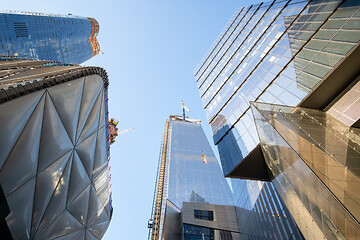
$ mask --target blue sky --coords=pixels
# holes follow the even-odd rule
[[[196,0],[167,1],[163,0],[101,1],[59,1],[49,0],[15,1],[3,1],[1,8],[5,10],[31,11],[47,13],[66,14],[93,17],[97,19],[100,25],[98,39],[103,52],[84,64],[99,66],[106,69],[110,77],[109,96],[109,106],[110,116],[119,120],[119,130],[134,128],[136,129],[119,136],[111,149],[111,167],[114,214],[108,230],[103,239],[122,239],[126,240],[147,238],[147,222],[150,216],[160,145],[166,118],[171,114],[181,114],[181,99],[191,111],[190,117],[204,120],[203,127],[212,145],[211,134],[196,86],[193,74],[195,68],[237,8],[261,1],[220,0],[216,1]]]

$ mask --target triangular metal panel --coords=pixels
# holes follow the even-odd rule
[[[108,173],[108,169],[106,165],[105,167],[102,171],[101,174],[99,174],[97,178],[94,179],[94,187],[96,191],[96,193],[102,204],[104,206],[108,203],[109,199],[109,189],[108,184],[109,180]],[[109,215],[109,209],[106,209],[107,214]]]
[[[80,142],[85,139],[92,134],[98,129],[98,123],[101,107],[101,105],[102,93],[100,92],[93,106],[91,111],[83,128],[81,131],[80,137],[79,138],[77,142]]]
[[[72,233],[80,230],[84,227],[74,218],[73,218],[69,212],[65,210],[57,219],[48,226],[48,228],[43,231],[39,234],[35,236],[34,240],[52,239]]]
[[[90,192],[90,184],[73,202],[68,205],[67,209],[72,216],[78,220],[78,221],[84,225],[86,224],[86,222],[88,211],[88,207]]]
[[[88,240],[98,240],[91,232],[87,231],[86,230],[85,239]]]
[[[66,168],[65,168],[56,188],[52,196],[44,214],[39,226],[37,230],[35,231],[40,232],[43,230],[48,228],[46,227],[53,222],[55,218],[59,215],[65,210],[68,190],[70,176],[71,168],[71,159],[67,164]]]
[[[105,101],[105,96],[104,89],[102,89],[102,99],[100,112],[99,119],[99,123],[98,127],[100,128],[104,126],[105,126],[105,104],[108,104]]]
[[[95,152],[97,132],[95,132],[95,133],[86,139],[82,142],[75,148],[78,155],[83,165],[84,166],[89,177],[90,179],[92,176],[93,164],[94,162]]]
[[[110,219],[103,207],[103,206],[98,197],[94,188],[92,187],[90,192],[89,205],[89,210],[87,220],[87,226],[93,225],[99,223],[107,221],[105,220],[110,220]]]
[[[107,155],[106,132],[106,128],[104,127],[98,131],[96,147],[95,154],[93,170],[93,178],[97,177],[97,176],[104,167],[107,166]]]
[[[35,177],[23,185],[7,197],[7,201],[10,210],[10,214],[6,217],[6,221],[10,231],[14,239],[30,239],[31,224],[34,198],[35,184]]]
[[[8,158],[7,159],[0,172],[0,180],[5,196],[9,195],[12,192],[28,181],[36,175],[38,159],[38,152],[40,143],[40,139],[43,115],[43,110],[45,99],[46,98],[42,98],[33,113],[21,134]]]
[[[85,188],[87,186],[90,184],[90,180],[86,171],[76,151],[74,151],[72,166],[71,170],[71,174],[68,193],[67,202],[67,204],[71,203]]]
[[[77,237],[72,240],[84,240],[85,239],[85,235],[86,231],[84,227],[80,232],[82,233]]]
[[[73,145],[58,115],[50,97],[46,93],[45,112],[44,110],[43,128],[41,138],[41,144],[39,154],[38,172],[40,172],[44,169],[62,156],[70,150],[73,149]]]
[[[109,225],[110,221],[109,219],[104,222],[103,222],[93,225],[87,227],[90,232],[95,236],[97,237],[95,238],[101,239],[105,233]]]
[[[37,91],[37,92],[26,95],[4,103],[0,105],[0,126],[2,126],[0,138],[0,169],[1,169],[6,159],[26,124],[35,108],[43,95],[44,91]],[[16,109],[16,111],[13,110]]]
[[[32,236],[34,235],[37,228],[48,204],[58,183],[67,164],[71,155],[72,151],[70,151],[63,156],[48,167],[37,176],[36,189],[34,205],[33,217],[32,222]]]
[[[54,86],[48,89],[49,94],[61,119],[64,126],[73,144],[75,144],[75,138],[80,110],[81,100],[84,84],[85,78],[84,77],[62,84]]]
[[[81,240],[79,239],[83,240],[85,235],[85,229],[78,231],[59,237],[53,238],[51,239],[62,240]]]
[[[78,123],[76,139],[78,139],[91,111],[96,100],[103,85],[103,81],[102,78],[98,75],[92,75],[86,77],[85,80],[84,88],[82,98]]]

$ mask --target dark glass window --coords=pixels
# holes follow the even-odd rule
[[[184,224],[184,240],[214,240],[214,229],[210,228],[196,226]]]
[[[213,211],[201,210],[194,209],[194,218],[199,219],[207,220],[212,221],[214,220],[213,213]]]

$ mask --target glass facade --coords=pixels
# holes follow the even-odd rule
[[[360,38],[360,2],[352,0],[316,0],[312,1],[304,0],[277,0],[241,8],[236,11],[194,72],[200,96],[210,124],[212,129],[214,141],[218,148],[224,173],[226,176],[247,157],[251,151],[257,147],[260,142],[250,106],[250,101],[296,106],[328,76],[358,45]],[[276,238],[285,239],[301,237],[284,203],[289,207],[289,203],[286,198],[279,198],[277,192],[282,192],[275,183],[236,179],[232,179],[232,187],[235,197],[235,205],[250,210],[249,216],[240,217],[244,223],[250,219],[258,224],[258,230],[251,230],[255,224],[248,225],[248,231],[260,234],[260,238]],[[267,235],[269,227],[275,235]],[[293,216],[298,224],[297,216]]]
[[[0,55],[14,56],[44,60],[56,61],[66,63],[80,64],[98,54],[100,50],[99,44],[96,38],[99,30],[99,26],[96,20],[92,18],[79,17],[70,15],[50,15],[37,13],[19,12],[6,12],[2,11],[0,14],[0,27],[1,31],[0,38]]]
[[[109,224],[112,214],[111,198],[108,163],[107,116],[107,77],[104,69],[93,67],[85,67],[56,63],[15,58],[0,58],[1,73],[0,104],[0,181],[10,212],[5,219],[13,239],[101,239]],[[65,69],[67,74],[61,74]]]
[[[322,238],[333,239],[339,238],[352,239],[358,238],[360,233],[360,226],[359,222],[360,216],[360,165],[359,161],[360,133],[359,129],[351,128],[323,111],[301,108],[297,108],[270,104],[256,103],[252,107],[263,150],[267,164],[274,176],[273,181],[281,196],[287,204],[291,213],[295,218],[306,238],[318,239]]]
[[[226,205],[233,205],[233,195],[227,182],[223,175],[220,167],[202,128],[199,120],[193,120],[176,116],[170,116],[166,124],[160,159],[154,199],[152,217],[153,223],[150,229],[149,235],[149,239],[160,239],[164,231],[166,203],[169,201],[181,210],[183,202],[193,202]]]
[[[167,183],[168,187],[167,198],[181,209],[182,202],[206,202],[211,204],[228,205],[233,205],[233,196],[227,182],[222,174],[220,167],[203,130],[200,124],[174,119],[170,119],[169,128],[169,150],[167,156],[168,163],[167,167],[168,175]],[[207,163],[202,162],[203,153],[206,157]]]

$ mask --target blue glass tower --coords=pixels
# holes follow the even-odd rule
[[[100,49],[99,44],[96,38],[99,30],[98,22],[92,18],[81,17],[69,15],[52,15],[36,13],[22,12],[0,12],[0,27],[1,31],[0,38],[0,55],[15,56],[43,60],[58,61],[58,62],[78,64],[82,63],[99,53]]]
[[[200,124],[187,121],[180,120],[175,117],[170,118],[170,129],[169,160],[167,165],[168,177],[168,199],[173,202],[176,206],[181,207],[182,202],[206,202],[212,204],[229,205],[233,205],[233,196],[227,183],[221,172],[220,167]]]
[[[167,214],[166,210],[169,203],[175,208],[181,209],[183,202],[192,202],[225,205],[233,205],[233,196],[229,186],[222,174],[220,167],[202,128],[200,124],[200,120],[194,120],[187,118],[183,119],[183,116],[170,116],[166,123],[165,130],[160,158],[152,218],[154,220],[154,224],[149,235],[149,239],[160,239],[163,233],[163,227],[165,223]]]

